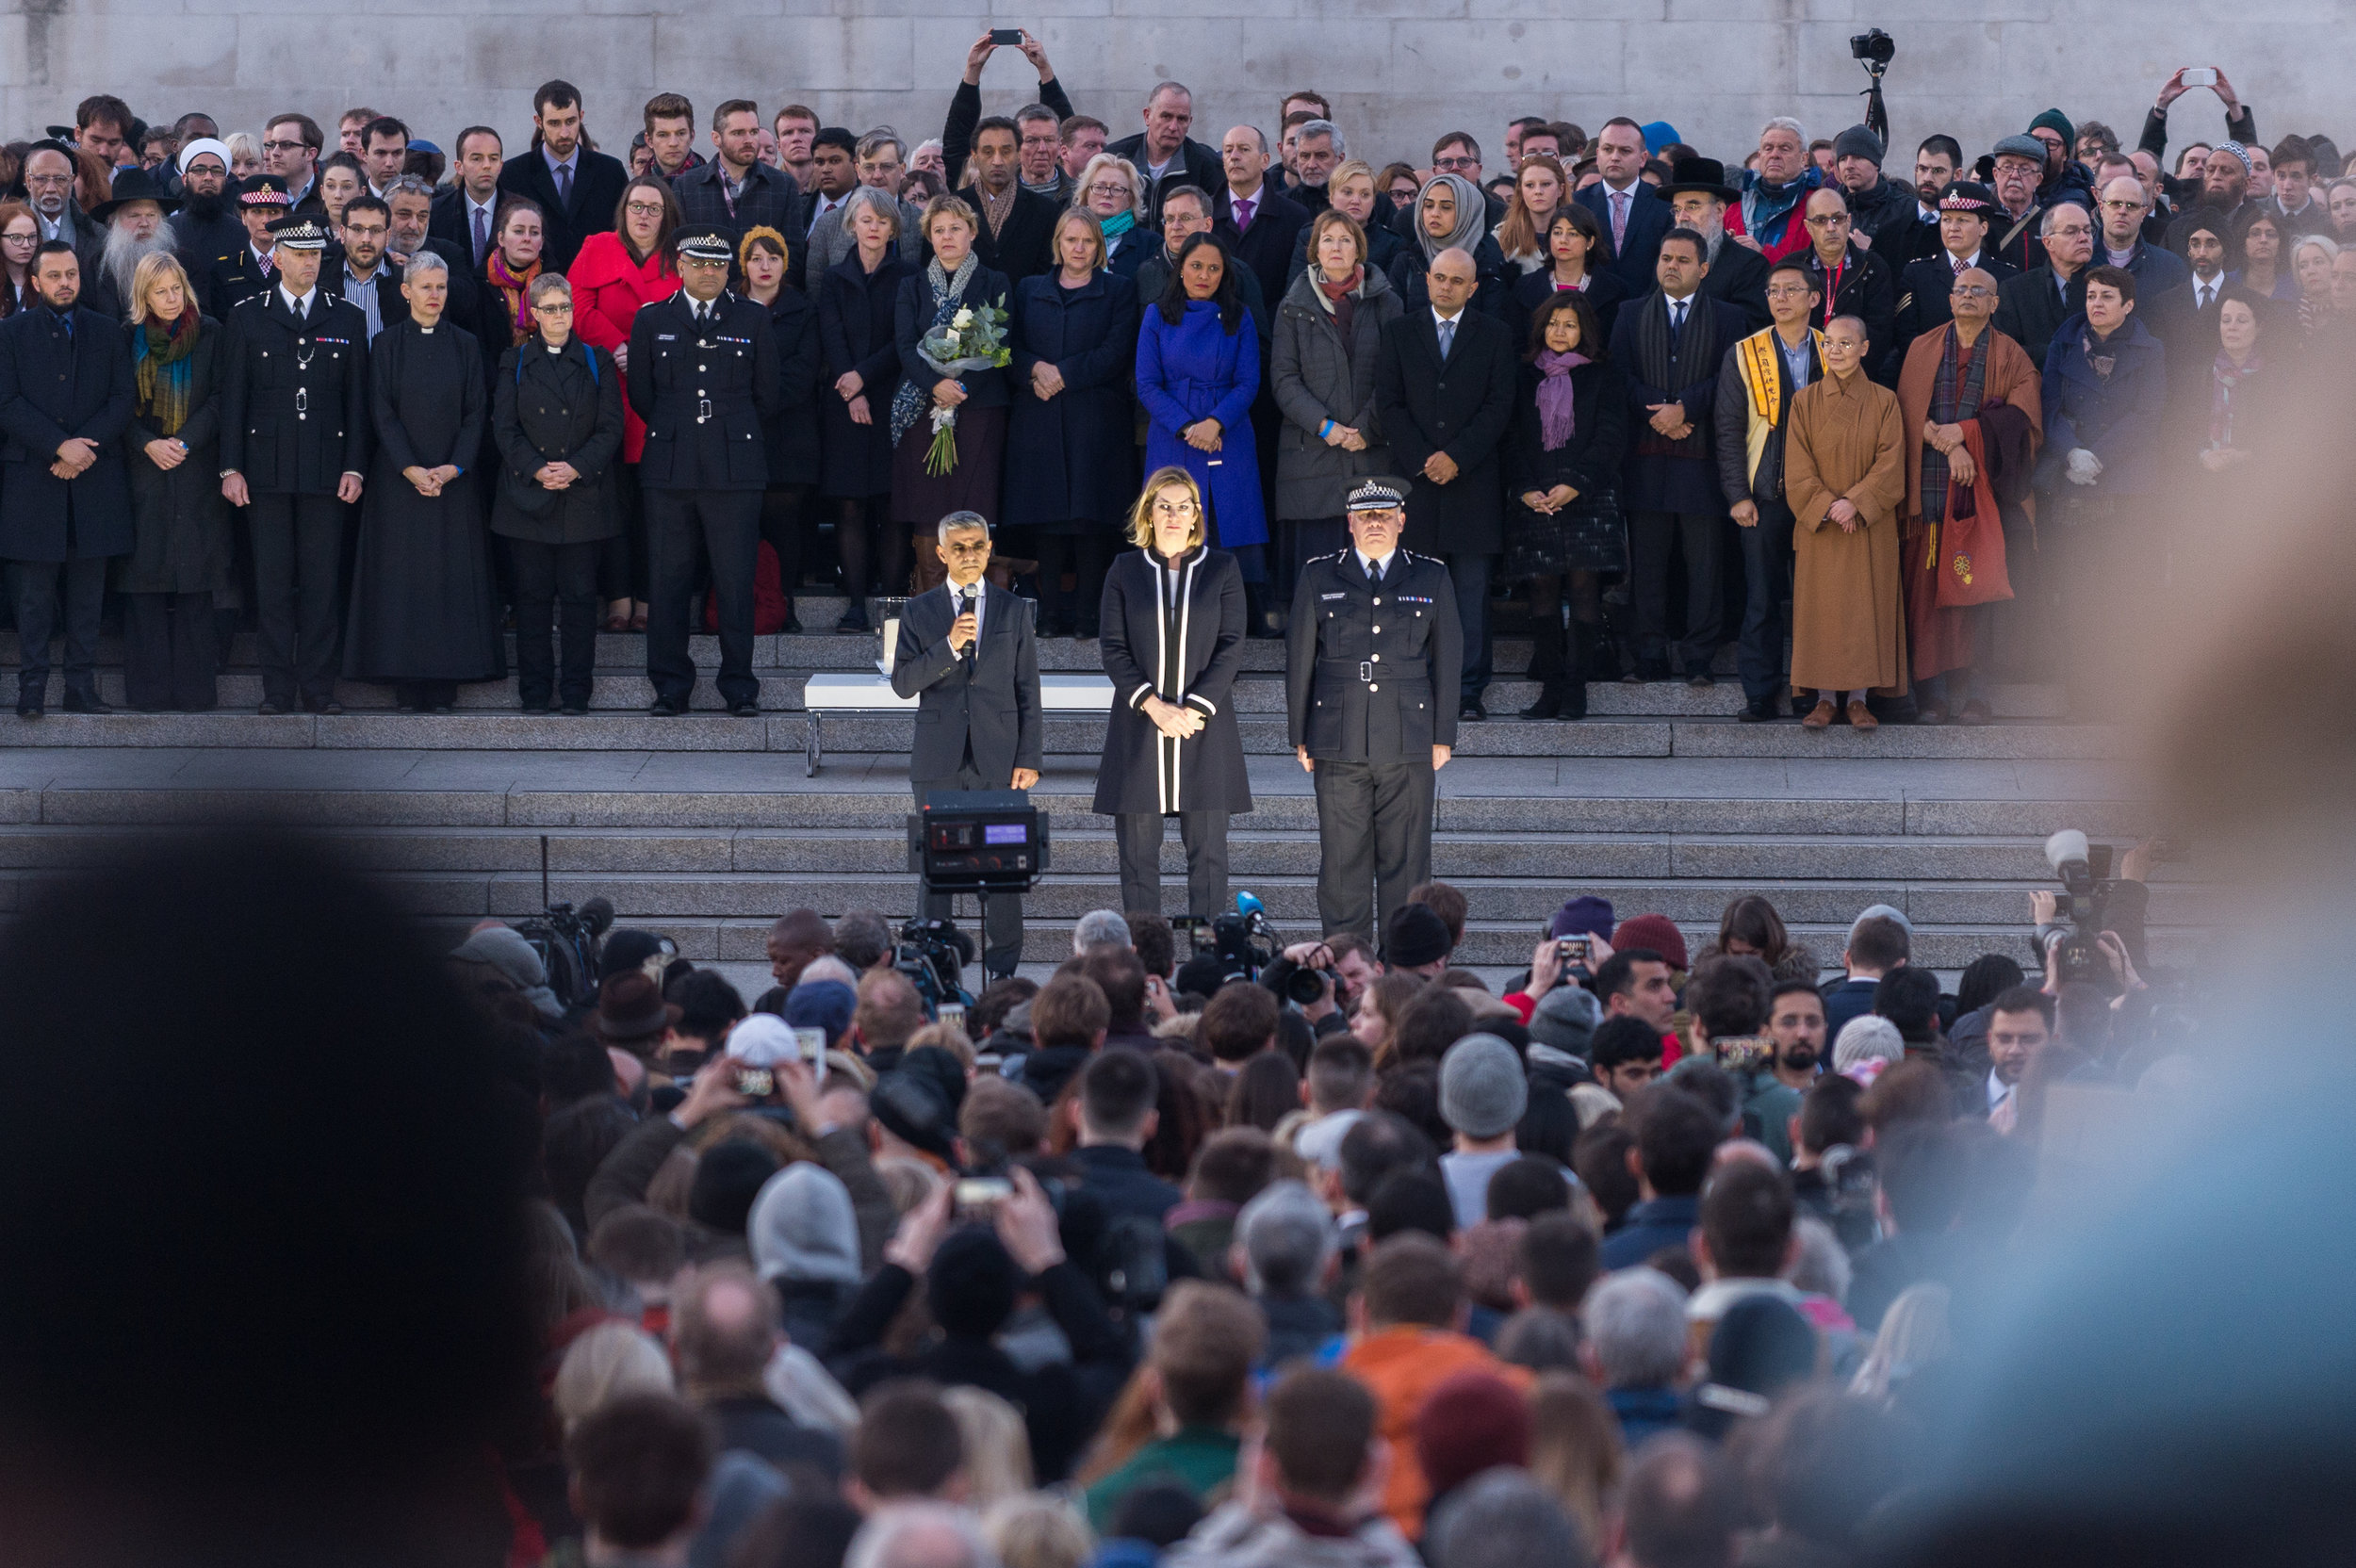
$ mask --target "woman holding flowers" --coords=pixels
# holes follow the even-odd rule
[[[1009,397],[1005,368],[1012,358],[1005,341],[1009,283],[1004,274],[982,266],[972,249],[979,222],[972,206],[958,197],[942,194],[924,207],[921,226],[934,254],[922,272],[901,282],[894,323],[905,375],[892,406],[892,519],[908,531],[915,547],[917,593],[932,587],[946,575],[934,546],[941,517],[965,509],[996,522]]]

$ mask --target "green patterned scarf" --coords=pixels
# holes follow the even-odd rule
[[[199,336],[200,312],[191,304],[169,324],[150,319],[133,337],[138,415],[166,437],[175,436],[188,419],[192,384],[192,352]]]

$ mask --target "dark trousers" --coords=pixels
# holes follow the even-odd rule
[[[807,536],[807,506],[813,485],[774,485],[762,493],[759,538],[769,545],[777,557],[779,574],[779,587],[790,614],[803,577]]]
[[[611,541],[559,545],[510,539],[515,575],[516,666],[520,699],[526,707],[548,706],[554,695],[565,706],[586,707],[591,696],[598,610],[598,562]],[[553,624],[561,606],[561,655],[552,645]]]
[[[1794,516],[1784,499],[1773,498],[1758,502],[1759,521],[1753,526],[1740,529],[1745,592],[1737,652],[1739,676],[1747,700],[1758,703],[1775,700],[1784,691],[1784,627],[1781,606],[1792,593]]]
[[[1354,763],[1317,759],[1313,776],[1321,846],[1317,896],[1323,934],[1349,931],[1373,941],[1378,913],[1384,919],[1407,901],[1410,890],[1430,878],[1435,777],[1429,760],[1386,764]]]
[[[872,594],[887,597],[905,596],[908,591],[908,532],[889,519],[888,497],[835,498],[829,504],[835,508],[837,556],[847,603],[845,619],[856,616],[860,627],[866,626],[866,598]]]
[[[1187,859],[1188,915],[1209,919],[1226,906],[1229,872],[1228,842],[1229,813],[1221,810],[1189,810],[1175,814]],[[1169,818],[1155,812],[1118,813],[1115,823],[1123,910],[1162,911],[1160,855]]]
[[[615,479],[615,509],[622,522],[622,531],[599,543],[597,594],[608,601],[647,597],[650,591],[646,531],[637,463],[617,463],[613,469]]]
[[[1453,584],[1463,641],[1464,655],[1461,678],[1461,703],[1478,703],[1488,685],[1492,668],[1490,598],[1491,580],[1497,559],[1495,554],[1449,553],[1445,556]],[[1446,701],[1447,694],[1435,692],[1435,700]]]
[[[1707,668],[1721,638],[1721,516],[1714,513],[1675,513],[1638,511],[1628,516],[1631,561],[1631,590],[1636,618],[1636,648],[1640,668],[1652,670],[1666,662],[1668,654],[1667,619],[1668,581],[1673,552],[1681,552],[1686,575],[1688,614],[1684,639],[1677,645],[1684,652],[1687,674]]]
[[[986,972],[992,977],[1012,973],[1021,957],[1023,941],[1023,900],[1016,894],[979,894],[982,912],[982,942]],[[921,810],[931,792],[1007,788],[1006,778],[988,779],[973,763],[970,750],[957,775],[944,778],[910,780],[916,807]],[[923,898],[923,911],[926,918],[950,919],[953,913],[954,894],[926,892]]]
[[[322,703],[333,699],[339,628],[339,583],[347,507],[333,495],[254,494],[246,511],[253,542],[257,600],[258,656],[262,668],[264,701],[282,707]]]
[[[759,700],[759,682],[752,673],[755,580],[761,491],[647,489],[643,492],[652,580],[647,633],[647,670],[656,696],[688,702],[697,677],[689,644],[690,629],[697,617],[699,567],[707,555],[716,606],[722,665],[714,686],[725,706]]]
[[[19,702],[40,704],[45,699],[50,660],[50,643],[63,622],[65,687],[69,694],[95,698],[94,657],[108,560],[98,557],[55,562],[8,562],[8,586],[15,612],[20,651]]]
[[[1074,633],[1092,636],[1098,628],[1112,538],[1108,530],[1091,527],[1085,531],[1070,533],[1039,532],[1036,541],[1042,629],[1042,634]],[[1068,593],[1060,586],[1066,570],[1073,575],[1076,586]]]
[[[1279,549],[1271,567],[1276,579],[1279,604],[1288,610],[1296,590],[1301,568],[1307,560],[1319,555],[1331,554],[1347,547],[1350,543],[1346,516],[1284,520],[1276,524]]]
[[[217,705],[218,642],[211,592],[190,593],[126,593],[123,596],[125,701],[131,707],[143,710],[209,710]]]

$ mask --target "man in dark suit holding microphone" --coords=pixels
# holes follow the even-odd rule
[[[938,531],[939,550],[948,573],[945,582],[908,601],[902,612],[891,676],[895,694],[919,698],[910,764],[912,792],[920,810],[935,791],[1028,790],[1038,783],[1043,750],[1040,689],[1031,602],[984,581],[992,544],[988,522],[978,514],[961,510],[942,518]],[[1011,893],[982,897],[985,969],[990,980],[1012,975],[1021,957],[1023,934],[1021,898]],[[948,918],[952,897],[928,893],[924,913],[929,918]]]

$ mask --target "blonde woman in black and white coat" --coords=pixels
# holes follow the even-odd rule
[[[1253,809],[1231,692],[1243,657],[1247,595],[1235,556],[1206,547],[1202,496],[1186,470],[1170,466],[1151,476],[1131,514],[1129,536],[1137,548],[1116,559],[1107,572],[1100,615],[1101,662],[1114,689],[1093,810],[1115,817],[1123,908],[1161,911],[1159,863],[1166,817],[1177,817],[1187,858],[1188,914],[1207,918],[1226,906],[1228,879],[1227,827],[1230,815]]]

